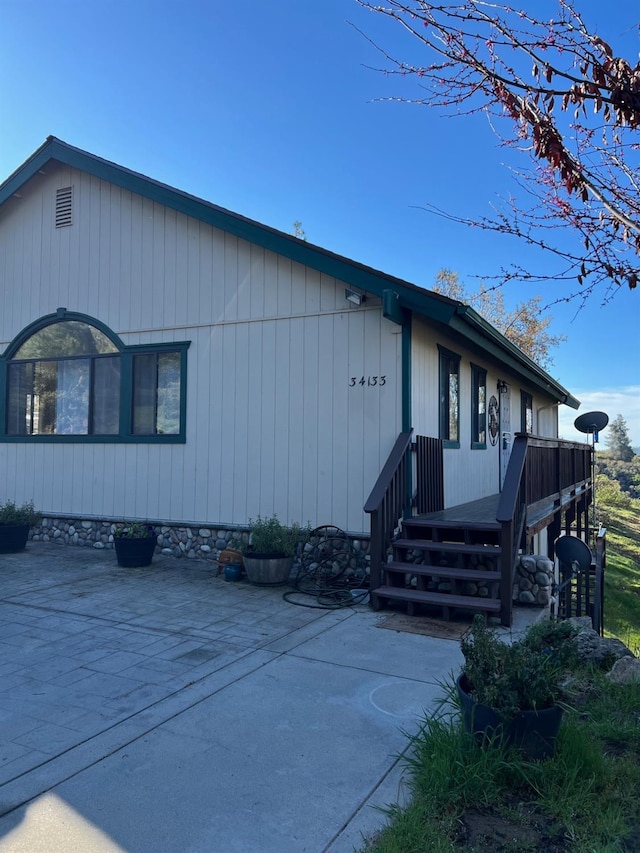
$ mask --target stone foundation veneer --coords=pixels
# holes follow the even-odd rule
[[[513,601],[517,603],[535,605],[545,607],[549,605],[552,585],[554,576],[554,563],[547,557],[536,555],[521,555],[516,565],[513,592]]]
[[[202,559],[216,562],[222,550],[230,546],[232,540],[242,536],[246,537],[248,531],[239,528],[229,529],[191,525],[152,524],[158,535],[156,553],[179,558]],[[44,517],[39,525],[34,526],[30,534],[31,540],[70,545],[92,547],[96,549],[112,549],[115,530],[129,523],[73,517]],[[368,555],[369,539],[350,537],[355,549]]]

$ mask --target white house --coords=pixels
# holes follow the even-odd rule
[[[362,509],[399,434],[410,431],[442,440],[445,508],[500,492],[515,433],[557,437],[557,406],[579,406],[570,393],[467,306],[248,219],[50,137],[0,188],[0,499],[31,500],[48,517],[96,520],[148,519],[168,525],[227,529],[246,524],[249,518],[275,513],[283,520],[335,525],[356,536],[369,534],[369,518]]]

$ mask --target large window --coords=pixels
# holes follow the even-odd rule
[[[44,318],[25,330],[0,361],[0,384],[6,384],[5,394],[0,395],[0,410],[4,408],[0,426],[3,440],[32,440],[37,437],[43,440],[143,441],[184,441],[186,358],[188,342],[127,347],[103,325],[61,309],[56,316]]]
[[[486,449],[486,370],[471,363],[471,445],[472,449]]]
[[[460,425],[460,413],[459,409],[460,395],[460,356],[438,345],[439,353],[439,416],[440,426],[439,437],[444,440],[446,447],[459,447],[460,437],[459,433]]]
[[[521,431],[531,434],[533,433],[533,402],[532,395],[521,390]]]

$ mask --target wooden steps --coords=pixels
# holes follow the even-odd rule
[[[403,604],[410,616],[436,608],[443,619],[450,619],[458,610],[495,616],[501,613],[500,591],[502,572],[502,551],[500,545],[501,528],[497,522],[491,521],[434,518],[433,514],[426,518],[415,517],[404,521],[399,537],[392,542],[393,556],[383,567],[382,585],[371,592],[371,603],[375,610],[388,606],[394,602]]]
[[[410,564],[391,561],[385,565],[385,571],[389,573],[398,573],[445,578],[457,580],[470,581],[499,582],[501,578],[500,572],[496,571],[488,571],[472,569],[464,569],[418,564]]]
[[[450,616],[449,610],[460,608],[480,613],[496,615],[500,612],[500,601],[495,599],[454,595],[445,593],[429,592],[408,588],[391,587],[383,586],[376,591],[376,596],[386,599],[407,601],[407,615],[415,615],[415,604],[434,605],[443,609],[443,618],[448,620]]]
[[[433,552],[444,552],[460,554],[472,554],[490,557],[500,556],[501,551],[500,546],[488,544],[482,545],[453,542],[433,541],[418,539],[402,539],[393,540],[394,549],[409,549]]]

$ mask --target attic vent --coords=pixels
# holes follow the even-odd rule
[[[55,224],[56,228],[68,226],[72,225],[72,192],[73,188],[71,186],[63,188],[56,189]]]

